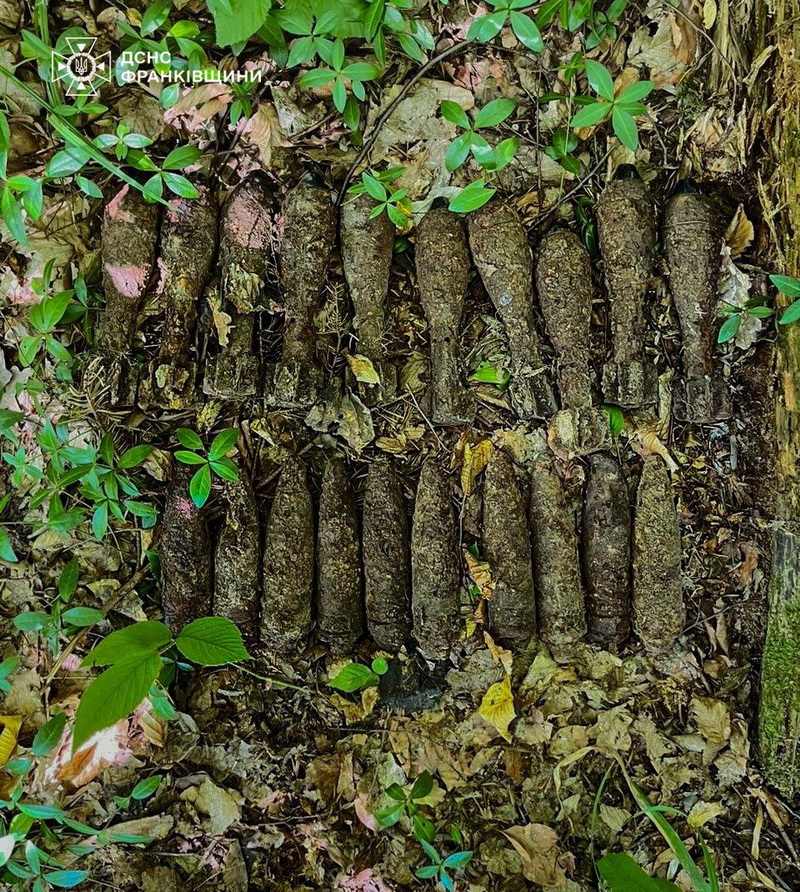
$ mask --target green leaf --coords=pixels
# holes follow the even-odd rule
[[[196,453],[185,450],[177,450],[174,454],[174,458],[181,463],[193,465],[201,465],[207,463],[207,459],[203,456]]]
[[[741,323],[741,314],[737,313],[728,317],[721,327],[717,337],[717,342],[721,344],[729,341],[735,337],[739,330]]]
[[[184,176],[179,174],[168,172],[164,172],[163,177],[163,181],[169,190],[174,194],[180,197],[192,199],[199,197],[199,192],[192,182]]]
[[[595,101],[582,107],[572,118],[570,122],[570,126],[577,129],[593,126],[606,118],[612,107],[609,103],[599,101]]]
[[[18,657],[14,656],[6,659],[0,662],[0,679],[5,679],[15,671],[18,667],[20,662]]]
[[[159,775],[154,775],[149,778],[141,780],[136,784],[131,792],[130,797],[135,800],[143,800],[149,798],[159,788],[163,778]]]
[[[230,428],[223,431],[216,436],[212,442],[208,454],[209,459],[213,460],[225,457],[235,447],[238,437],[239,431],[235,428]]]
[[[18,558],[13,549],[8,533],[4,527],[0,525],[0,560],[10,563],[14,563],[18,562]]]
[[[10,189],[4,188],[0,196],[0,212],[11,234],[20,245],[27,247],[28,243],[20,202],[16,199]]]
[[[415,836],[420,840],[424,840],[431,843],[435,839],[436,833],[436,827],[430,820],[419,815],[414,815],[412,819],[413,828]]]
[[[630,85],[624,89],[617,99],[618,103],[632,103],[639,102],[651,93],[655,88],[655,84],[650,81],[640,81]]]
[[[634,119],[630,113],[620,108],[615,107],[612,112],[612,123],[613,129],[620,142],[632,152],[636,152],[639,146],[637,127]]]
[[[44,880],[52,886],[59,888],[73,888],[84,882],[89,876],[89,871],[83,870],[62,870],[51,872],[43,875]]]
[[[228,46],[245,42],[258,31],[265,22],[271,6],[271,0],[209,0],[208,5],[214,18],[216,33],[216,42],[221,46]]]
[[[105,617],[103,613],[97,609],[86,607],[75,607],[69,609],[62,614],[62,618],[71,625],[78,627],[83,627],[92,625],[102,621]]]
[[[194,621],[185,626],[177,637],[175,643],[178,649],[185,658],[204,666],[215,666],[238,662],[252,658],[244,646],[240,632],[236,625],[226,618],[220,617],[205,617]]]
[[[344,666],[335,677],[328,681],[328,685],[334,689],[349,693],[378,684],[379,678],[369,667],[359,663],[351,662]]]
[[[375,65],[371,63],[364,63],[358,62],[347,65],[343,70],[344,75],[354,81],[370,81],[380,76],[380,69]]]
[[[461,851],[448,856],[443,863],[443,867],[450,868],[459,868],[464,866],[471,860],[473,853],[472,851]]]
[[[45,756],[53,750],[58,744],[61,739],[67,718],[65,713],[57,713],[43,726],[39,729],[33,739],[32,750],[34,756],[41,757]]]
[[[463,189],[449,201],[449,208],[452,212],[459,213],[468,213],[485,205],[497,191],[493,188],[485,186],[485,181],[482,179],[474,182]]]
[[[456,102],[449,100],[443,100],[440,105],[440,110],[442,117],[459,127],[466,129],[470,129],[470,122],[465,110]]]
[[[210,495],[211,489],[211,471],[208,464],[204,464],[194,475],[190,481],[189,492],[191,498],[194,504],[198,509],[203,507]]]
[[[611,432],[613,436],[619,436],[622,432],[624,428],[624,414],[620,407],[612,405],[604,405],[604,409],[607,415]]]
[[[76,176],[75,181],[80,190],[90,197],[101,199],[103,198],[103,194],[100,188],[91,180],[82,176]]]
[[[79,146],[68,146],[68,147],[56,153],[47,164],[45,168],[45,173],[48,178],[60,178],[73,175],[79,171],[86,163],[89,159],[89,153],[83,148]]]
[[[505,120],[515,110],[516,104],[513,100],[506,98],[501,98],[492,101],[479,110],[474,121],[474,127],[477,129],[493,127]]]
[[[433,788],[433,779],[428,771],[423,771],[417,778],[410,792],[410,799],[422,799],[429,795]]]
[[[91,526],[93,534],[99,542],[103,539],[108,528],[109,512],[108,503],[104,502],[95,509],[92,515]]]
[[[439,869],[437,865],[429,865],[421,868],[416,871],[415,876],[424,879],[433,878],[437,876]]]
[[[198,434],[194,431],[188,428],[180,428],[175,431],[175,436],[182,445],[189,449],[195,450],[204,448],[204,444]]]
[[[214,460],[209,462],[211,468],[213,472],[226,481],[234,481],[238,479],[238,469],[231,459],[227,458],[223,458],[218,460]]]
[[[334,71],[329,68],[323,67],[306,72],[302,75],[299,82],[302,87],[309,89],[325,86],[336,76]]]
[[[446,169],[451,172],[460,167],[468,157],[470,150],[470,140],[471,132],[468,131],[455,139],[449,144],[445,154],[445,161]]]
[[[481,16],[473,21],[468,31],[467,36],[467,40],[475,40],[479,42],[486,42],[492,39],[499,33],[506,21],[506,11]]]
[[[173,638],[167,625],[157,621],[148,620],[137,622],[109,634],[91,650],[81,663],[81,667],[109,665],[116,663],[125,658],[155,653],[167,645]]]
[[[58,589],[60,597],[64,600],[68,600],[77,589],[79,574],[79,570],[78,563],[76,558],[72,558],[63,568],[59,577],[58,584]]]
[[[800,300],[798,300],[793,303],[784,311],[779,320],[779,324],[786,325],[794,322],[800,319]]]
[[[514,33],[521,43],[533,52],[541,54],[544,50],[544,44],[540,30],[535,21],[527,15],[519,12],[511,12],[509,18],[512,29]]]
[[[20,812],[30,818],[47,820],[51,819],[60,820],[65,816],[65,812],[56,806],[32,803],[25,803],[19,802],[16,807]]]
[[[661,890],[679,890],[674,884],[662,885],[647,874],[629,855],[622,853],[606,855],[597,862],[596,866],[600,875],[607,885],[610,892],[661,892]]]
[[[96,733],[125,718],[146,698],[161,669],[161,658],[156,654],[144,654],[140,653],[125,657],[106,670],[91,683],[82,696],[76,713],[73,731],[73,753]]]
[[[796,298],[800,297],[800,280],[791,276],[777,275],[770,275],[769,278],[773,285],[782,293],[791,298]]]
[[[385,675],[388,671],[389,665],[386,659],[382,657],[376,657],[371,664],[371,668],[374,673],[379,676]]]
[[[144,444],[129,449],[123,454],[117,464],[117,467],[121,470],[127,470],[139,465],[149,456],[152,451],[152,446],[148,444]]]
[[[612,77],[606,68],[600,63],[594,60],[589,59],[585,61],[585,69],[588,81],[592,89],[600,96],[610,102],[614,100],[614,87]]]
[[[14,617],[13,624],[19,631],[32,631],[30,632],[40,631],[49,622],[50,618],[49,614],[40,612],[26,612]]]

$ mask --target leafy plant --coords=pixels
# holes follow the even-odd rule
[[[619,95],[615,96],[613,79],[607,69],[600,63],[594,60],[585,60],[585,69],[588,82],[596,97],[576,97],[576,102],[583,106],[571,119],[570,126],[576,129],[593,126],[611,117],[613,130],[620,142],[630,150],[635,152],[638,147],[638,133],[635,118],[647,112],[647,107],[641,103],[656,86],[650,81],[640,81],[625,88]]]
[[[779,320],[779,324],[784,325],[790,324],[800,319],[800,280],[791,276],[777,275],[770,275],[770,280],[779,292],[793,299],[793,303],[784,310]]]
[[[184,667],[180,657],[202,666],[219,666],[250,659],[238,629],[230,620],[220,617],[207,617],[190,622],[174,637],[166,625],[157,621],[143,621],[111,633],[92,649],[83,660],[82,666],[109,666],[84,691],[76,713],[73,728],[73,751],[79,748],[96,733],[125,718],[155,691],[155,696],[160,696],[174,676],[176,668]]]
[[[543,28],[557,17],[562,28],[573,33],[587,23],[591,26],[585,40],[585,47],[587,51],[595,48],[605,41],[615,39],[617,33],[615,25],[627,6],[627,0],[614,0],[605,12],[595,10],[594,0],[545,0],[537,10],[536,21],[539,27]]]
[[[378,684],[381,676],[387,672],[389,667],[387,661],[381,657],[373,659],[370,667],[356,662],[351,662],[346,665],[328,682],[329,686],[346,693],[352,693]]]
[[[19,658],[15,656],[6,659],[0,662],[0,693],[7,693],[11,688],[8,678],[19,667]]]
[[[767,318],[774,312],[772,308],[765,306],[761,297],[747,299],[741,307],[726,303],[723,307],[723,313],[728,317],[719,330],[717,338],[718,343],[726,343],[734,338],[738,332],[744,318],[756,318],[760,319]]]
[[[201,439],[197,433],[187,428],[181,428],[176,431],[176,438],[186,449],[176,451],[175,459],[184,464],[200,466],[191,479],[189,487],[190,497],[197,508],[202,508],[210,496],[212,481],[212,473],[224,480],[233,481],[238,478],[238,468],[228,456],[234,449],[239,432],[233,428],[224,430],[216,436],[207,452]]]
[[[403,231],[409,228],[411,221],[411,205],[405,189],[393,190],[390,184],[403,173],[403,168],[391,168],[380,173],[366,171],[362,173],[360,182],[351,186],[347,193],[351,195],[367,194],[376,201],[376,206],[370,214],[370,218],[378,217],[381,213],[386,213],[391,221],[399,230]]]
[[[448,206],[449,210],[455,213],[466,214],[483,206],[495,195],[496,189],[486,185],[485,179],[479,179],[466,186],[450,199]]]
[[[473,373],[469,376],[469,380],[481,383],[491,384],[504,391],[508,388],[511,378],[510,372],[506,369],[487,361],[482,361]]]
[[[581,165],[579,160],[571,154],[577,147],[579,142],[576,136],[565,129],[559,128],[553,132],[550,145],[543,147],[543,152],[558,163],[566,170],[575,175],[579,175],[581,171]]]
[[[117,806],[122,809],[128,808],[132,801],[141,801],[145,800],[154,794],[161,784],[163,778],[158,775],[153,775],[137,782],[127,797],[114,796],[114,801]]]
[[[304,73],[300,80],[301,86],[308,88],[317,88],[331,85],[331,93],[335,108],[341,114],[345,112],[348,84],[356,98],[362,101],[366,99],[364,83],[379,77],[380,69],[370,62],[348,62],[345,56],[345,47],[341,38],[331,43],[319,43],[317,50],[327,65]]]
[[[78,587],[78,561],[73,557],[62,569],[57,586],[57,594],[52,603],[49,612],[27,611],[16,616],[13,621],[15,627],[22,632],[41,634],[54,656],[58,653],[60,636],[72,637],[78,629],[98,623],[104,619],[103,613],[96,609],[83,606],[69,607],[70,603]]]
[[[454,883],[450,872],[465,867],[471,859],[473,854],[472,850],[459,850],[447,856],[442,856],[430,842],[420,838],[420,844],[432,863],[417,870],[415,875],[419,878],[423,879],[427,878],[436,880],[447,892],[451,892],[454,888]],[[455,840],[458,845],[463,844],[463,840]]]
[[[516,106],[512,99],[500,98],[492,101],[479,110],[471,122],[466,112],[458,103],[448,100],[442,102],[440,108],[443,117],[465,131],[450,143],[445,155],[445,163],[448,171],[454,171],[464,163],[471,153],[480,166],[489,171],[496,171],[510,163],[516,153],[517,143],[514,138],[503,140],[494,148],[476,131],[494,127],[506,120],[512,113]]]
[[[411,820],[415,835],[420,839],[431,840],[435,837],[436,831],[432,822],[421,815],[419,801],[425,799],[431,792],[433,788],[433,779],[429,772],[424,771],[416,779],[408,791],[399,784],[392,784],[384,792],[393,800],[392,804],[377,813],[376,819],[380,828],[387,828],[394,825],[405,816]]]
[[[481,42],[487,42],[496,36],[508,22],[516,38],[526,47],[536,53],[544,52],[544,44],[539,27],[534,19],[524,13],[529,10],[534,9],[535,5],[523,0],[486,0],[494,11],[480,16],[474,20],[468,31],[467,38]]]

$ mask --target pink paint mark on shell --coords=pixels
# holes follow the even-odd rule
[[[258,203],[255,197],[247,188],[239,190],[232,199],[227,209],[225,217],[225,227],[228,237],[240,247],[254,249],[267,249],[270,243],[269,234],[269,214],[267,208]]]
[[[143,267],[129,265],[117,266],[106,264],[104,269],[111,281],[115,290],[124,297],[131,299],[136,299],[140,298],[146,287],[149,271]]]
[[[125,200],[129,192],[129,186],[125,185],[108,203],[106,207],[106,214],[109,220],[122,223],[134,223],[135,219],[131,213],[124,208]]]
[[[197,510],[190,499],[183,497],[179,497],[175,502],[175,510],[182,516],[188,518],[195,514]]]

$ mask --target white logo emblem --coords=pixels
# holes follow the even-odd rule
[[[91,53],[98,38],[86,37],[65,37],[70,54],[66,56],[53,51],[51,60],[52,80],[65,82],[67,95],[72,97],[97,95],[98,86],[109,81],[111,76],[111,59],[109,51],[98,56]]]

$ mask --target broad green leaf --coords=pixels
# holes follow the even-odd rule
[[[91,683],[82,696],[75,717],[73,732],[73,751],[77,750],[96,733],[127,717],[147,696],[161,669],[161,658],[156,654],[139,654],[124,658],[107,669]]]
[[[410,792],[410,799],[422,799],[429,795],[433,788],[433,779],[428,771],[423,771],[417,778]]]
[[[228,481],[234,481],[238,479],[238,470],[235,464],[229,458],[223,458],[218,460],[213,460],[209,462],[211,469],[221,478]]]
[[[472,851],[463,851],[461,852],[457,852],[447,857],[443,862],[443,866],[449,868],[459,868],[464,866],[471,860],[473,853]]]
[[[14,563],[18,562],[18,558],[13,549],[10,538],[6,529],[2,526],[0,526],[0,560],[10,563]]]
[[[258,31],[265,22],[271,6],[271,0],[227,0],[223,3],[219,0],[209,0],[208,5],[214,18],[216,33],[216,42],[221,46],[228,46],[245,42]]]
[[[570,122],[570,126],[577,129],[593,126],[606,118],[612,107],[609,103],[597,101],[583,106],[572,118]]]
[[[800,297],[800,280],[791,276],[777,275],[770,275],[769,278],[773,285],[782,293],[791,298],[796,298]]]
[[[470,132],[466,132],[455,139],[449,144],[445,154],[445,161],[446,169],[452,172],[461,166],[468,157],[470,150]]]
[[[12,624],[21,631],[39,631],[49,622],[50,618],[49,614],[38,612],[25,612],[15,617]]]
[[[136,784],[131,792],[130,797],[135,800],[143,800],[149,798],[159,788],[163,778],[159,775],[154,775],[140,781]]]
[[[238,662],[251,658],[243,643],[240,631],[230,620],[222,617],[204,617],[190,623],[182,629],[175,641],[176,646],[184,657],[202,666],[215,666]]]
[[[613,405],[604,405],[604,409],[607,415],[611,432],[614,437],[619,436],[622,432],[624,428],[624,413],[620,407]]]
[[[514,33],[521,43],[533,52],[541,54],[544,50],[544,44],[540,30],[535,21],[527,15],[519,12],[511,12],[509,16],[509,20]]]
[[[181,463],[193,465],[202,465],[207,463],[207,460],[204,456],[197,453],[186,450],[177,450],[174,454],[174,458]]]
[[[306,72],[302,75],[299,82],[302,87],[309,89],[325,86],[335,77],[335,72],[329,68],[323,67]]]
[[[378,676],[368,667],[360,663],[352,662],[342,668],[333,678],[328,681],[328,685],[334,689],[349,693],[376,685],[379,680]]]
[[[414,833],[417,839],[424,840],[431,843],[435,838],[436,834],[436,827],[430,820],[418,815],[414,815],[412,821]]]
[[[79,568],[77,558],[72,558],[63,568],[59,576],[58,585],[59,595],[63,601],[67,601],[77,589],[79,574]]]
[[[15,197],[9,188],[4,188],[0,194],[0,212],[11,234],[20,245],[27,247],[28,243],[20,202]]]
[[[110,665],[129,657],[156,653],[172,640],[172,635],[166,625],[158,621],[149,620],[137,622],[109,634],[88,653],[81,663],[81,667]]]
[[[52,886],[59,888],[75,888],[86,880],[89,876],[89,871],[83,870],[63,870],[47,873],[43,875],[44,880]]]
[[[163,177],[163,181],[169,190],[174,194],[180,197],[192,199],[199,197],[199,192],[192,182],[184,176],[179,174],[168,172],[164,172]]]
[[[666,881],[658,881],[651,877],[627,854],[612,854],[605,856],[598,861],[596,865],[598,872],[607,885],[610,892],[660,892],[668,890],[674,890],[678,891],[678,887]]]
[[[189,494],[194,504],[198,509],[203,507],[210,495],[211,489],[211,471],[209,465],[205,464],[192,476],[189,486]]]
[[[800,300],[798,300],[793,303],[784,311],[779,320],[779,324],[786,325],[794,322],[800,319]]]
[[[416,871],[415,876],[424,879],[433,878],[437,876],[439,869],[437,865],[429,865],[421,868]]]
[[[78,172],[86,163],[89,159],[89,154],[84,148],[77,146],[69,146],[55,154],[45,167],[45,173],[48,178],[59,178],[69,176]]]
[[[153,446],[146,444],[128,449],[121,457],[116,466],[122,470],[130,469],[139,465],[149,456],[152,451]]]
[[[615,107],[612,112],[612,124],[614,132],[617,137],[624,146],[634,153],[637,150],[639,145],[637,127],[634,118],[626,111],[620,108]]]
[[[24,815],[30,818],[47,820],[52,819],[59,820],[64,818],[65,812],[57,806],[33,803],[27,803],[17,802],[17,809]]]
[[[225,456],[233,449],[237,442],[239,431],[234,428],[230,428],[223,431],[216,436],[212,442],[208,454],[209,459],[219,459]]]
[[[506,21],[506,11],[481,16],[473,21],[468,31],[467,36],[467,40],[476,40],[479,42],[486,42],[492,39],[499,33]]]
[[[474,182],[463,189],[449,201],[449,208],[452,212],[459,213],[468,213],[481,207],[487,203],[495,193],[496,189],[485,186],[485,181],[481,179]]]
[[[459,127],[463,129],[470,129],[470,121],[465,111],[460,104],[450,100],[443,100],[440,105],[440,110],[442,117]]]
[[[379,676],[385,675],[388,671],[389,665],[386,659],[382,657],[376,657],[371,664],[372,671]]]
[[[603,98],[609,101],[613,101],[614,97],[614,88],[613,81],[609,72],[602,64],[594,60],[588,59],[585,63],[585,69],[588,81],[593,91]]]
[[[732,315],[724,322],[719,331],[717,338],[718,343],[725,343],[733,339],[738,332],[741,324],[741,314],[737,313]]]
[[[490,102],[478,111],[474,121],[474,127],[477,129],[489,127],[493,127],[505,120],[514,111],[516,104],[513,100],[506,98],[500,98]]]
[[[61,739],[67,718],[65,713],[57,713],[43,726],[39,729],[34,737],[32,747],[32,751],[35,756],[40,757],[45,756],[53,750],[58,744]]]
[[[62,618],[71,625],[78,627],[82,627],[92,625],[102,621],[105,617],[103,613],[97,609],[86,607],[75,607],[69,609],[62,614]]]
[[[380,76],[380,69],[375,65],[371,63],[356,62],[348,65],[343,69],[344,75],[354,81],[370,81]]]
[[[655,87],[654,83],[650,81],[639,81],[629,86],[621,92],[617,100],[619,103],[626,103],[639,102],[651,93]]]

